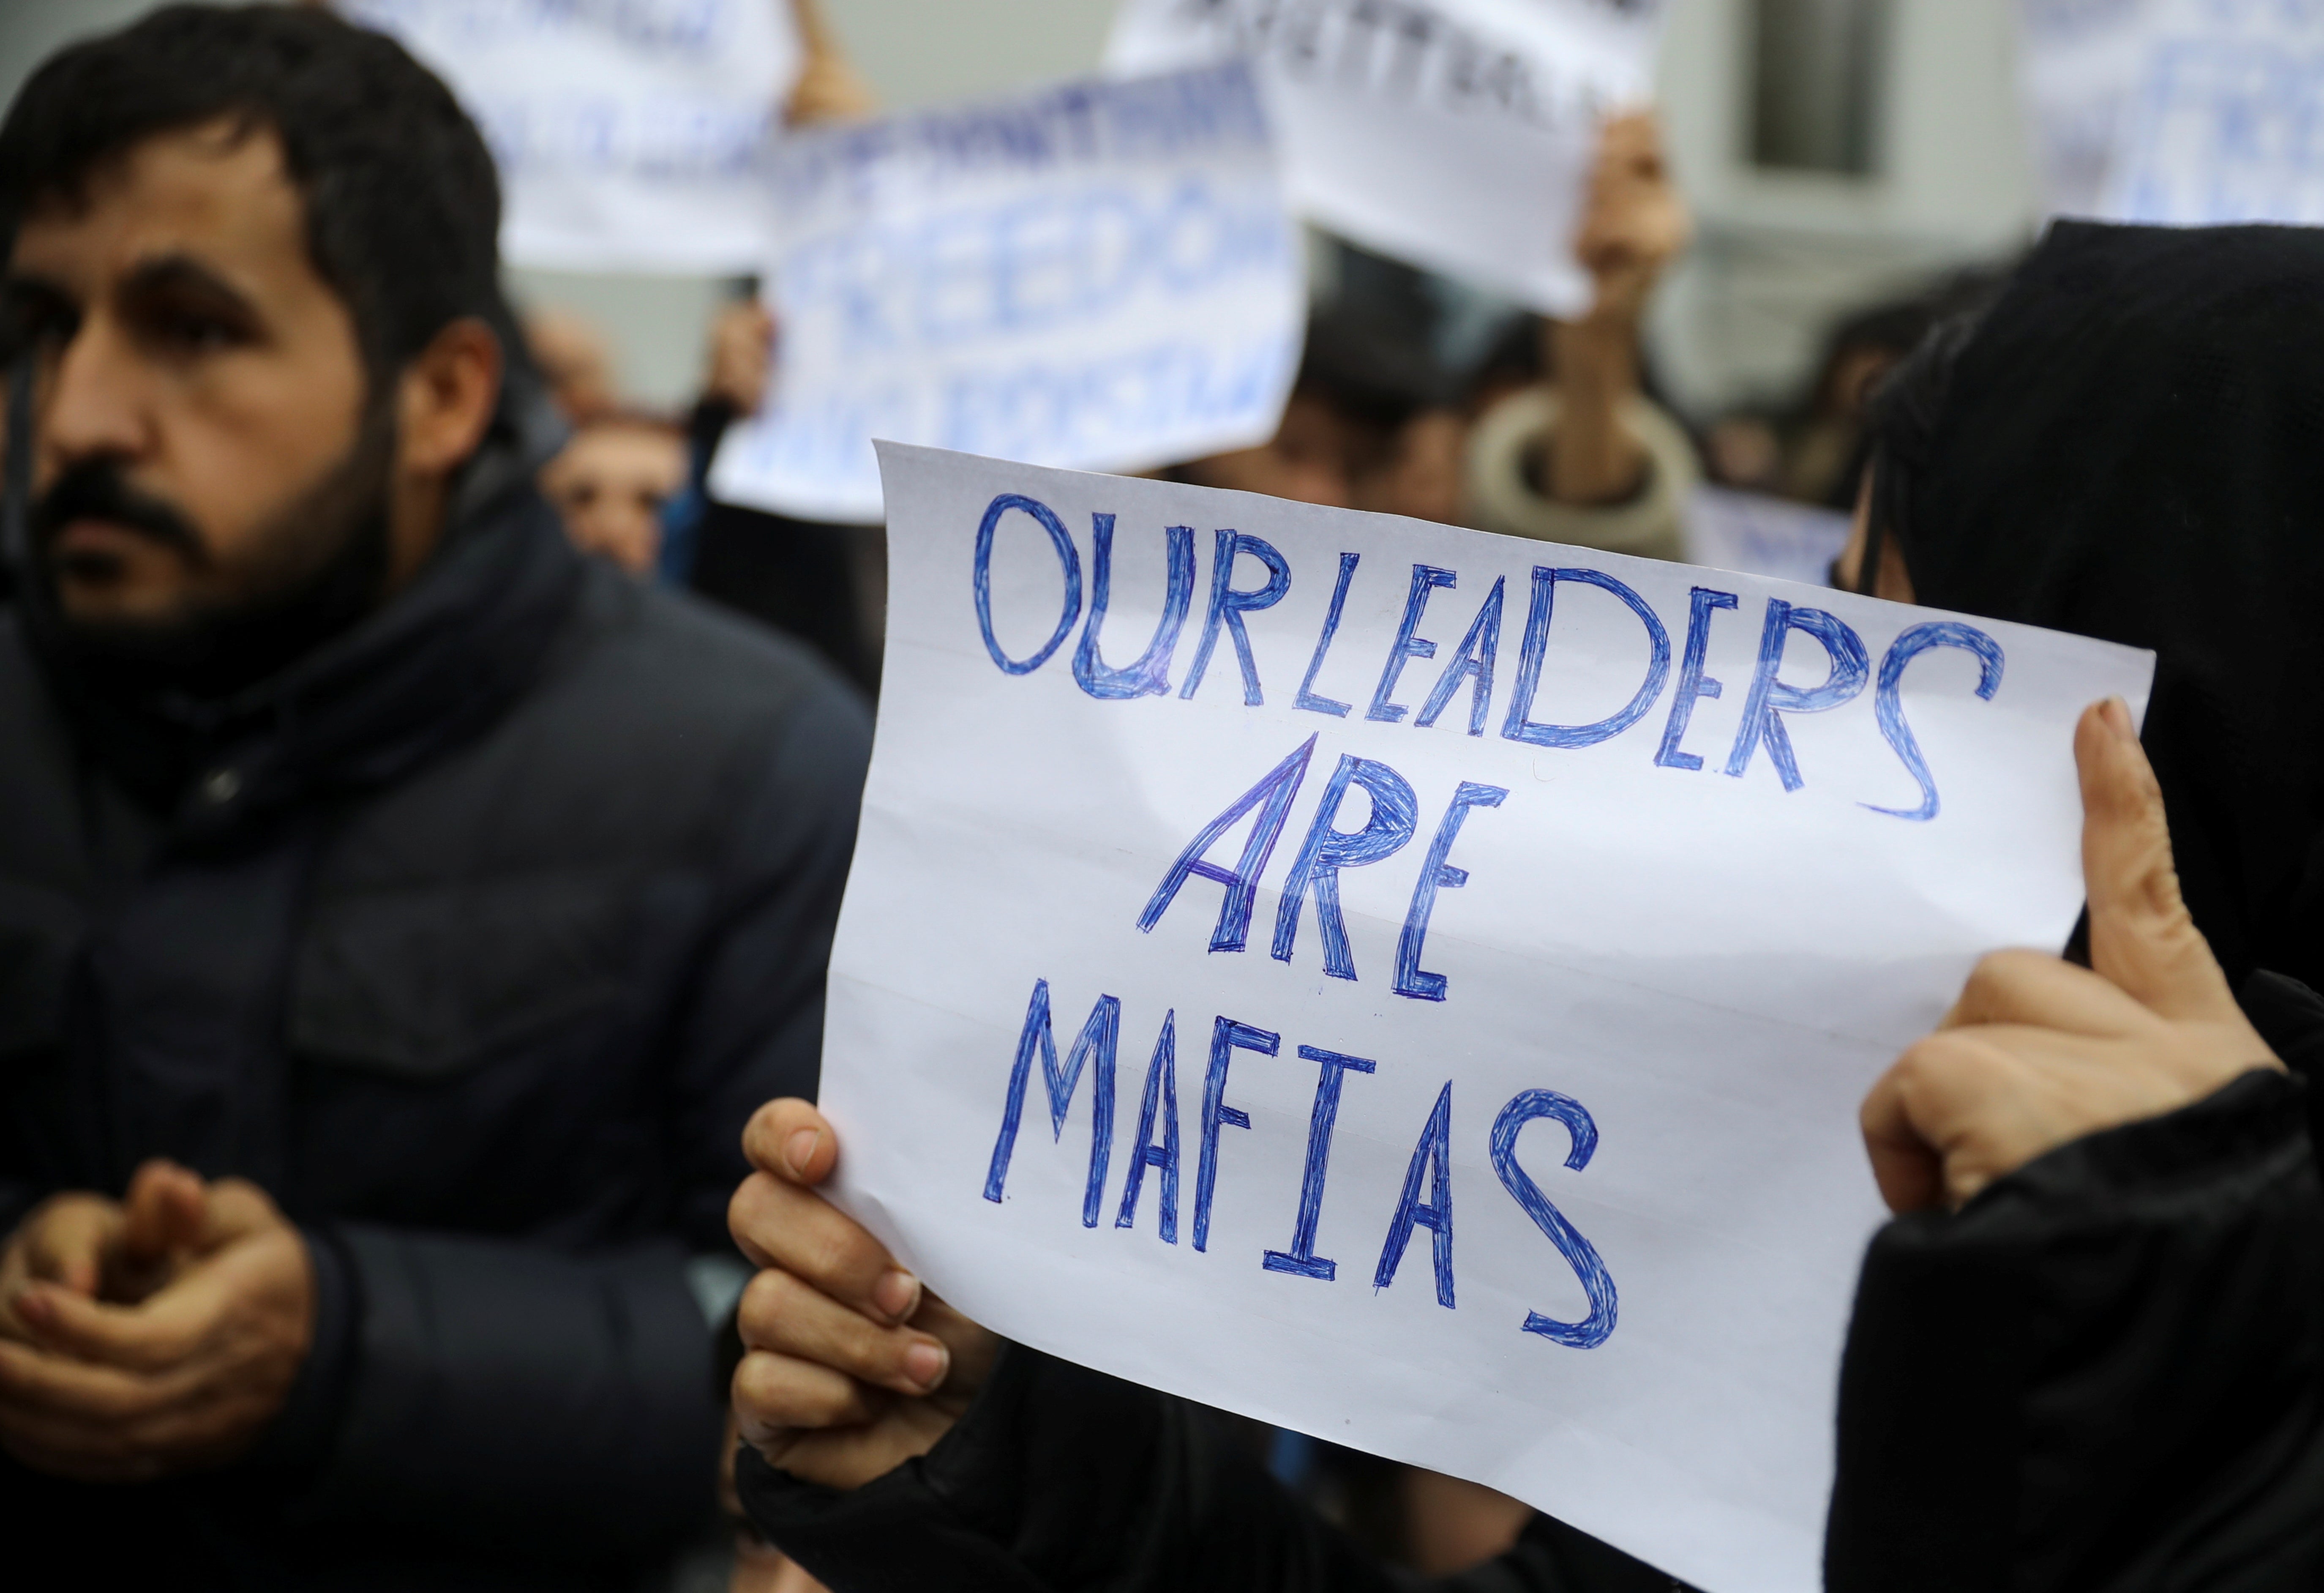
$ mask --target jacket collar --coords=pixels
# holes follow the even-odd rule
[[[291,805],[389,783],[485,727],[533,681],[579,589],[582,565],[530,478],[530,449],[490,444],[466,474],[443,543],[410,586],[369,617],[235,697],[209,703],[166,698],[131,703],[92,690],[55,647],[34,644],[52,690],[91,759],[149,805],[173,813],[180,838],[219,838]]]

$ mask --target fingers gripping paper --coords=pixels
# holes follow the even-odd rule
[[[1309,218],[1368,245],[1500,290],[1550,315],[1572,316],[1589,308],[1591,288],[1571,252],[1601,116],[1646,99],[1662,0],[1320,0],[1291,6],[1276,0],[1124,0],[1108,46],[1108,66],[1118,71],[1149,71],[1240,55],[1257,63],[1283,146],[1286,198]]]
[[[778,162],[779,242],[770,270],[782,338],[775,378],[761,414],[722,446],[710,482],[718,497],[813,519],[876,522],[882,502],[871,439],[880,435],[1079,468],[1139,469],[1264,440],[1274,433],[1296,365],[1305,299],[1296,233],[1282,209],[1266,120],[1248,71],[1231,63],[1135,81],[1068,84],[1009,101],[923,114],[788,140]]]
[[[1503,1488],[1715,1593],[1804,1593],[1817,1585],[1838,1352],[1860,1250],[1880,1214],[1855,1130],[1858,1098],[1898,1049],[1932,1026],[1983,949],[2063,942],[2080,903],[2073,718],[2109,691],[2143,707],[2152,659],[2124,648],[1763,579],[1151,481],[1077,475],[882,444],[893,585],[878,740],[832,971],[823,1094],[844,1144],[837,1196],[949,1300],[1006,1335],[1125,1377]]]

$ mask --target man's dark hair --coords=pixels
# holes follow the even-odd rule
[[[71,45],[50,59],[27,81],[0,126],[0,257],[10,252],[26,212],[43,202],[78,202],[97,166],[154,135],[221,120],[277,135],[305,206],[308,248],[316,269],[349,304],[374,387],[397,370],[454,319],[482,318],[503,338],[504,357],[519,358],[498,279],[499,188],[493,160],[478,131],[443,84],[393,41],[312,6],[180,5],[159,10],[124,30]]]

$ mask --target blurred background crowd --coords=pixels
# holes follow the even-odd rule
[[[1555,335],[1510,300],[1309,229],[1311,322],[1296,395],[1272,445],[1183,468],[1186,479],[1603,546],[1803,575],[1836,552],[1863,463],[1860,410],[1880,378],[1938,319],[1975,305],[2035,236],[2044,211],[2018,85],[2018,18],[2012,0],[1694,0],[1666,17],[1656,68],[1656,127],[1642,130],[1667,165],[1667,193],[1612,197],[1608,226],[1662,229],[1637,243],[1646,286],[1628,312],[1637,367],[1614,379],[1640,396],[1632,431],[1656,464],[1581,461],[1577,478],[1527,488],[1523,449],[1542,422],[1537,410],[1496,408],[1553,380]],[[876,678],[883,555],[876,529],[811,525],[708,502],[701,485],[724,430],[757,407],[780,343],[751,277],[567,271],[511,264],[508,287],[576,436],[543,480],[582,545],[808,637],[859,681]],[[815,0],[798,14],[807,60],[783,112],[793,126],[933,107],[1096,70],[1116,8],[1109,0]],[[58,0],[0,15],[0,94],[12,89],[55,44],[135,17],[140,0]],[[1821,513],[1753,516],[1748,500],[1699,517],[1687,513],[1698,481]],[[1561,515],[1561,505],[1599,509],[1618,498],[1629,513]],[[1737,514],[1757,548],[1733,547]]]

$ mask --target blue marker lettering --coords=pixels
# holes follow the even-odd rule
[[[1313,693],[1311,688],[1324,662],[1342,618],[1345,599],[1360,555],[1345,551],[1340,554],[1339,572],[1323,629],[1294,704],[1295,708],[1344,718],[1351,705]]]
[[[1004,494],[995,496],[981,520],[974,547],[973,572],[973,601],[982,637],[991,657],[1003,671],[1015,675],[1028,674],[1048,660],[1070,633],[1082,607],[1081,570],[1077,551],[1058,516],[1043,503],[1022,495]],[[1011,660],[1001,648],[993,631],[991,609],[991,560],[996,531],[1003,515],[1013,509],[1028,514],[1047,532],[1056,552],[1064,576],[1064,591],[1058,625],[1046,644],[1026,661]]]
[[[1458,786],[1426,855],[1400,936],[1393,989],[1398,996],[1440,1002],[1445,999],[1447,981],[1443,976],[1421,969],[1419,964],[1438,890],[1464,886],[1469,877],[1467,870],[1449,864],[1445,859],[1471,809],[1499,806],[1508,794],[1507,789],[1464,782]]]
[[[1598,1135],[1590,1114],[1574,1099],[1547,1089],[1530,1089],[1512,1099],[1497,1117],[1490,1135],[1490,1155],[1500,1181],[1566,1259],[1583,1286],[1590,1311],[1583,1322],[1567,1324],[1529,1311],[1521,1329],[1572,1348],[1592,1348],[1604,1342],[1616,1327],[1618,1302],[1615,1284],[1596,1250],[1545,1197],[1516,1159],[1516,1146],[1521,1128],[1536,1118],[1550,1117],[1566,1125],[1572,1145],[1563,1165],[1577,1172],[1586,1167],[1594,1153]]]
[[[1244,949],[1257,884],[1286,822],[1317,740],[1312,736],[1195,836],[1165,875],[1137,921],[1140,931],[1152,931],[1189,875],[1197,875],[1227,887],[1209,949],[1215,951],[1239,951]],[[1232,825],[1254,808],[1260,809],[1236,868],[1231,873],[1206,861],[1204,855]]]
[[[1319,1080],[1312,1110],[1299,1204],[1291,1251],[1267,1250],[1263,1257],[1264,1269],[1330,1282],[1335,1280],[1336,1262],[1314,1255],[1314,1249],[1327,1172],[1332,1139],[1346,1071],[1373,1073],[1375,1061],[1304,1045],[1297,1048],[1300,1058],[1320,1064]]]
[[[1178,693],[1181,699],[1191,699],[1202,681],[1222,625],[1230,634],[1240,667],[1246,706],[1262,706],[1263,696],[1242,616],[1272,607],[1288,592],[1291,577],[1287,560],[1271,545],[1259,538],[1222,528],[1215,533],[1214,565],[1209,606],[1203,634],[1192,664]],[[1250,591],[1239,591],[1231,587],[1236,558],[1246,553],[1259,560],[1269,572],[1264,586]]]
[[[1032,1063],[1038,1051],[1053,1120],[1053,1138],[1060,1142],[1067,1109],[1085,1066],[1093,1060],[1092,1142],[1083,1216],[1084,1227],[1095,1227],[1110,1156],[1115,1091],[1115,1069],[1120,1005],[1114,996],[1101,995],[1060,1069],[1051,1027],[1050,992],[1046,979],[1038,979],[1029,1003],[1009,1084],[1001,1125],[990,1162],[982,1195],[988,1200],[1000,1203],[1019,1130]]]
[[[1542,747],[1579,748],[1601,743],[1627,730],[1649,710],[1666,681],[1670,664],[1670,644],[1666,630],[1646,599],[1620,580],[1591,569],[1536,567],[1532,572],[1532,592],[1517,678],[1501,733],[1503,737]],[[1529,718],[1543,668],[1554,607],[1555,584],[1562,580],[1594,586],[1611,594],[1631,609],[1645,627],[1650,645],[1648,670],[1639,689],[1628,704],[1608,718],[1585,726],[1551,726],[1534,723]]]
[[[1474,678],[1468,734],[1481,737],[1488,719],[1506,586],[1506,578],[1497,578],[1486,599],[1426,700],[1416,724],[1421,727],[1433,727],[1464,679]]]
[[[1798,791],[1803,784],[1781,716],[1784,712],[1822,712],[1847,703],[1861,691],[1868,673],[1868,658],[1860,638],[1845,623],[1823,610],[1794,607],[1783,598],[1770,598],[1764,626],[1758,661],[1738,731],[1724,773],[1738,778],[1746,773],[1757,747],[1764,741],[1786,791]],[[1817,687],[1804,690],[1779,682],[1777,678],[1789,633],[1796,629],[1818,640],[1830,658],[1828,679]]]
[[[1251,1122],[1246,1111],[1225,1105],[1223,1098],[1232,1051],[1240,1047],[1270,1056],[1278,1055],[1280,1036],[1219,1015],[1215,1020],[1205,1083],[1194,1221],[1194,1249],[1206,1251],[1217,1166],[1220,1127],[1225,1124],[1249,1130]]]
[[[1102,699],[1126,699],[1168,692],[1168,665],[1190,605],[1195,572],[1194,533],[1187,526],[1166,528],[1167,574],[1164,610],[1149,644],[1136,662],[1120,670],[1103,663],[1099,636],[1109,607],[1114,514],[1094,513],[1092,586],[1088,616],[1074,663],[1074,680],[1088,695]]]
[[[1159,1235],[1165,1243],[1176,1244],[1180,1137],[1175,1061],[1175,1009],[1167,1012],[1150,1061],[1144,1088],[1135,1153],[1130,1170],[1115,1224],[1118,1228],[1133,1228],[1145,1173],[1149,1166],[1159,1169]],[[1153,1141],[1158,1103],[1165,1120],[1161,1144]]]
[[[1385,1289],[1393,1282],[1416,1226],[1425,1226],[1432,1231],[1435,1290],[1438,1302],[1446,1309],[1455,1308],[1450,1129],[1452,1081],[1448,1080],[1442,1089],[1413,1153],[1373,1281],[1375,1290]],[[1424,1172],[1433,1168],[1430,1202],[1418,1201]]]
[[[1356,977],[1339,900],[1338,870],[1372,864],[1396,853],[1412,837],[1416,819],[1416,799],[1407,781],[1387,764],[1343,755],[1328,783],[1307,835],[1285,883],[1275,924],[1271,953],[1277,960],[1290,961],[1303,903],[1312,883],[1326,971],[1331,977],[1351,980]],[[1370,796],[1371,810],[1361,830],[1342,833],[1332,827],[1350,783],[1360,784]]]
[[[1406,663],[1412,658],[1431,659],[1436,654],[1436,644],[1416,635],[1432,589],[1455,588],[1458,579],[1455,572],[1423,564],[1415,564],[1406,608],[1367,715],[1367,719],[1391,723],[1401,720],[1408,709],[1389,700]]]
[[[1980,660],[1980,676],[1976,690],[1979,699],[1991,700],[2001,685],[2006,662],[2002,648],[1988,634],[1958,622],[1932,622],[1912,626],[1900,634],[1883,657],[1876,689],[1876,715],[1884,736],[1918,783],[1923,798],[1918,809],[1901,810],[1860,803],[1875,811],[1916,821],[1932,820],[1941,810],[1937,787],[1903,712],[1900,684],[1907,665],[1923,652],[1938,647],[1957,647],[1974,653]]]
[[[1697,699],[1720,698],[1724,683],[1704,674],[1712,611],[1737,609],[1738,601],[1736,594],[1697,587],[1691,588],[1688,629],[1670,714],[1655,761],[1659,766],[1698,772],[1702,766],[1702,756],[1680,750]]]

